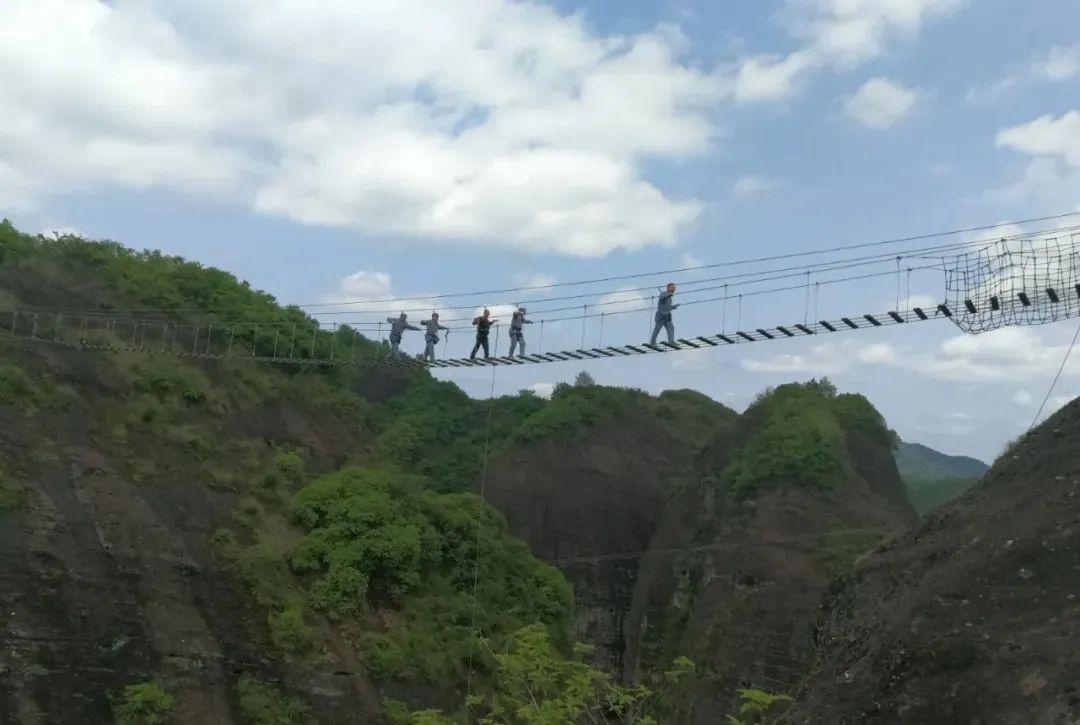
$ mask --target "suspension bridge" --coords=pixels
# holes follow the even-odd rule
[[[17,307],[0,316],[0,339],[64,346],[86,351],[124,352],[192,358],[239,360],[296,365],[452,369],[618,359],[701,350],[945,320],[973,335],[1006,326],[1043,324],[1080,316],[1080,225],[982,240],[921,244],[932,235],[761,258],[563,283],[396,298],[314,303],[292,307],[293,315],[282,320],[234,320],[219,310],[126,310]],[[476,303],[445,304],[446,300],[511,296],[515,306],[529,304],[539,333],[538,351],[511,357],[498,354],[500,325],[495,328],[495,354],[490,358],[450,357],[428,360],[407,356],[387,357],[385,314],[478,311]],[[721,321],[720,329],[677,338],[674,342],[603,344],[604,321],[644,312],[650,322],[656,299],[643,297],[654,285],[612,288],[608,285],[633,279],[666,278],[680,274],[679,309],[700,305]],[[874,280],[874,285],[894,277],[897,301],[893,309],[819,319],[815,313],[822,288]],[[797,293],[804,299],[802,320],[768,326],[742,326],[742,304],[747,299]],[[581,320],[581,344],[565,349],[543,350],[544,325]],[[931,273],[938,281],[937,303],[911,306],[911,276]],[[596,345],[586,345],[585,324],[598,321],[601,336]],[[603,288],[552,295],[555,288],[597,286]],[[800,257],[823,257],[827,259],[777,266]],[[442,318],[445,323],[472,321],[472,315]],[[471,325],[447,325],[450,332],[471,330]],[[702,276],[707,270],[728,269],[722,276]],[[327,323],[319,318],[329,315],[348,321]]]

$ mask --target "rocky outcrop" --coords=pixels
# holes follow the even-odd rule
[[[931,515],[922,526],[865,559],[852,576],[834,588],[821,612],[815,638],[814,662],[795,713],[794,722],[881,723],[1075,723],[1080,717],[1080,522],[1080,402],[1075,400],[1005,453],[975,488]]]

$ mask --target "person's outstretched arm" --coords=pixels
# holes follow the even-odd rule
[[[421,329],[418,327],[407,323],[406,325],[406,329],[411,330],[418,331]]]

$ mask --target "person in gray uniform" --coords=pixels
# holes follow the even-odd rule
[[[526,307],[520,307],[513,313],[510,328],[510,344],[509,357],[513,357],[517,347],[520,346],[520,355],[525,356],[525,342],[523,328],[523,324],[533,324],[531,320],[525,319]]]
[[[655,324],[650,343],[655,346],[660,330],[665,328],[669,344],[675,345],[674,328],[672,320],[672,313],[679,305],[672,302],[676,287],[675,283],[668,283],[659,296],[655,318]]]
[[[397,318],[390,317],[386,318],[391,325],[389,337],[391,347],[388,358],[395,359],[400,355],[399,346],[402,340],[402,335],[405,330],[410,330],[419,331],[419,328],[408,323],[406,313],[402,312]]]
[[[440,330],[449,331],[449,328],[439,323],[439,313],[433,312],[430,319],[420,322],[426,329],[425,336],[426,348],[422,359],[435,361],[435,348],[439,341],[438,332]]]

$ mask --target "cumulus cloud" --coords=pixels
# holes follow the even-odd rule
[[[975,383],[994,383],[1029,379],[1048,380],[1055,374],[1065,354],[1066,344],[1053,344],[1041,334],[1031,328],[1009,327],[978,335],[959,335],[943,342],[931,353],[913,353],[903,356],[905,364],[922,373],[941,380]],[[1080,376],[1080,361],[1073,357],[1063,372],[1066,378]]]
[[[1080,111],[1072,110],[1057,118],[1047,114],[1028,123],[1004,129],[997,134],[996,143],[999,147],[1004,147],[1035,156],[1058,158],[1073,167],[1080,167]]]
[[[784,14],[794,35],[804,42],[802,46],[786,55],[757,54],[744,59],[727,75],[727,93],[738,102],[746,103],[787,98],[796,91],[798,78],[813,69],[828,68],[849,69],[878,57],[884,53],[890,40],[914,38],[925,21],[953,13],[964,4],[964,0],[788,0]]]
[[[870,80],[860,87],[856,93],[845,100],[843,106],[845,114],[872,129],[884,129],[890,127],[909,113],[916,102],[916,93],[886,78],[879,77]]]
[[[1080,209],[1080,110],[1073,109],[1059,116],[1045,115],[1027,123],[1003,129],[996,136],[996,145],[1032,157],[1018,179],[1008,186],[987,192],[984,197],[991,202],[1036,202],[1043,208],[1055,210],[1066,208]]]
[[[1080,43],[1075,45],[1063,47],[1056,46],[1050,49],[1046,56],[1033,64],[1033,71],[1040,76],[1053,81],[1061,81],[1068,80],[1080,75]]]
[[[160,188],[247,203],[263,213],[401,238],[433,238],[586,256],[672,243],[701,210],[697,200],[672,198],[646,179],[642,168],[650,158],[685,158],[707,150],[715,133],[713,114],[723,91],[717,77],[680,61],[685,41],[672,27],[659,26],[634,35],[603,35],[589,29],[580,15],[563,15],[543,5],[502,0],[446,2],[298,2],[119,0],[9,0],[0,5],[0,116],[0,205],[29,207],[46,194],[106,184],[135,189]]]
[[[343,277],[340,283],[340,296],[335,299],[352,302],[358,301],[383,300],[391,297],[392,285],[390,274],[380,272],[370,272],[363,269]]]

